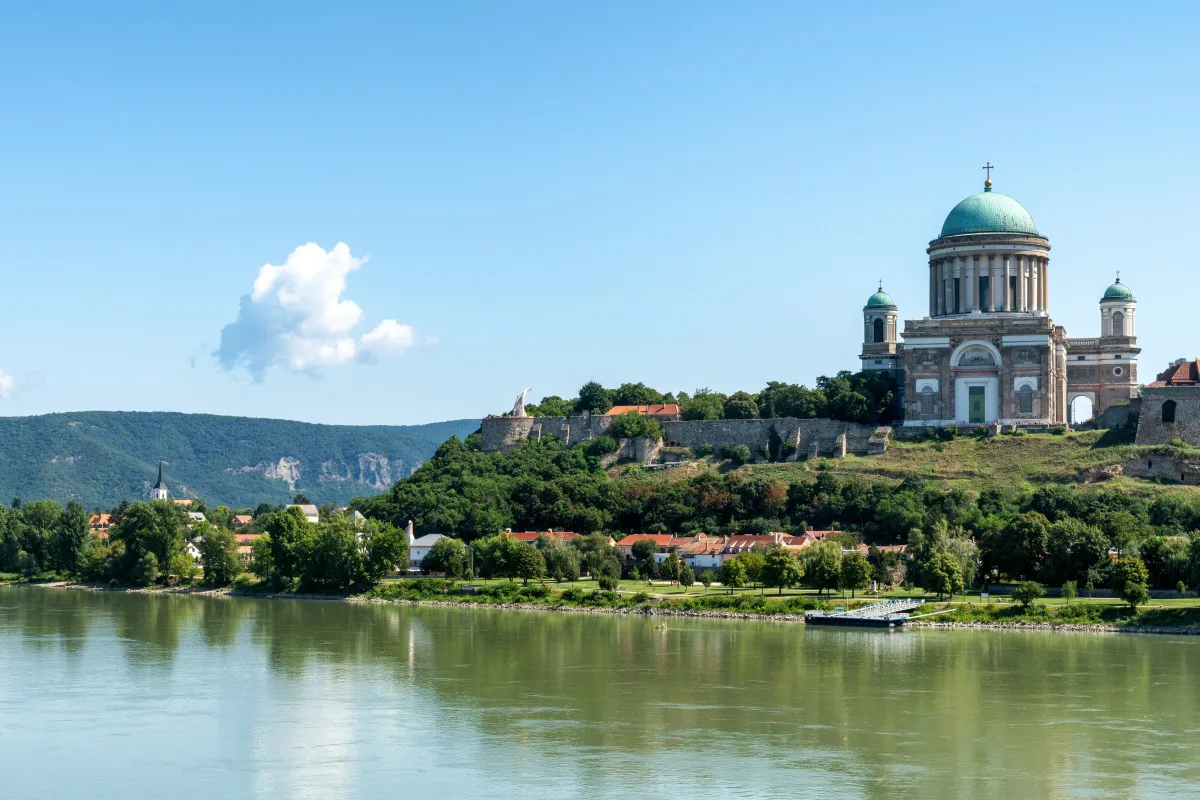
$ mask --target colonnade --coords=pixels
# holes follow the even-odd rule
[[[929,285],[930,316],[976,312],[1046,312],[1048,308],[1048,258],[1030,254],[968,254],[931,259]],[[987,279],[985,296],[983,279]]]

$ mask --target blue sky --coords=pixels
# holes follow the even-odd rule
[[[758,389],[769,379],[810,383],[819,375],[857,367],[862,305],[880,277],[907,319],[927,313],[926,246],[955,202],[980,188],[984,160],[994,162],[996,189],[1020,199],[1052,243],[1051,316],[1074,337],[1098,334],[1098,299],[1118,268],[1138,297],[1142,379],[1148,381],[1173,358],[1200,356],[1191,307],[1200,241],[1196,184],[1200,57],[1193,40],[1200,14],[1195,5],[1043,4],[553,3],[7,3],[0,10],[0,368],[14,381],[0,414],[89,409],[180,410],[345,423],[416,423],[502,411],[522,387],[568,396],[584,381],[643,381],[663,389]],[[238,312],[266,263],[281,269]]]

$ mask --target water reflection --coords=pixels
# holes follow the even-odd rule
[[[423,792],[505,796],[537,786],[556,794],[698,795],[895,797],[957,798],[989,790],[1015,796],[1184,796],[1200,789],[1197,692],[1187,670],[1198,642],[1183,638],[1046,634],[1014,632],[846,631],[771,623],[673,620],[661,631],[647,618],[405,607],[360,603],[287,601],[0,589],[0,674],[0,710],[6,720],[36,717],[57,703],[64,683],[88,691],[90,727],[63,710],[59,738],[131,737],[153,753],[137,723],[155,710],[162,744],[185,740],[199,780],[174,796],[202,796],[201,790],[269,797],[367,796],[400,784]],[[31,694],[10,677],[34,669],[42,676]],[[166,754],[143,769],[162,770],[177,762]],[[112,687],[120,679],[140,691],[124,697]]]

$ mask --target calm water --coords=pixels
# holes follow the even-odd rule
[[[380,606],[331,602],[173,597],[0,588],[0,794],[4,797],[289,797],[751,797],[1151,797],[1200,795],[1200,682],[1194,673],[1200,639],[999,632],[845,631],[766,623],[671,621],[664,632],[652,619]]]

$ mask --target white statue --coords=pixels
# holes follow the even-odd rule
[[[525,409],[525,398],[532,389],[527,387],[517,398],[511,411],[508,416],[524,418],[527,417]]]

